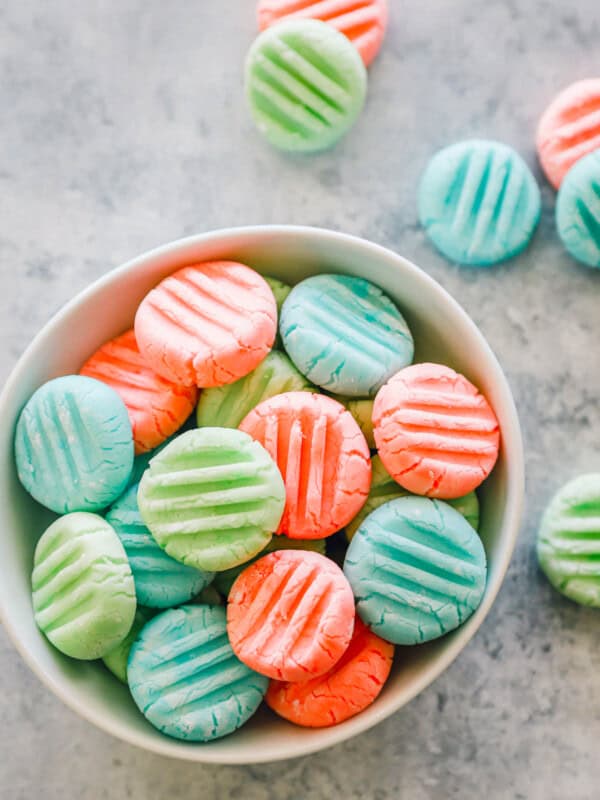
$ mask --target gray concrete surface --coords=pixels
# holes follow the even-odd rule
[[[4,379],[31,337],[60,305],[101,273],[152,246],[190,233],[237,224],[280,222],[315,224],[363,235],[411,257],[454,293],[482,328],[508,372],[522,417],[527,449],[527,514],[518,549],[499,599],[478,636],[439,681],[402,712],[362,737],[311,758],[257,768],[216,768],[188,765],[158,758],[113,740],[73,715],[35,679],[0,632],[0,796],[9,800],[232,798],[263,800],[353,798],[422,800],[504,798],[592,800],[600,795],[600,613],[576,607],[553,593],[538,572],[532,548],[539,514],[551,493],[574,473],[600,468],[600,275],[575,265],[560,248],[553,226],[553,192],[543,184],[544,218],[529,250],[509,265],[483,272],[449,266],[430,248],[415,220],[415,189],[421,169],[436,148],[465,136],[491,136],[513,144],[536,170],[532,136],[538,115],[557,89],[575,79],[597,74],[600,9],[597,0],[492,0],[477,3],[467,0],[391,0],[392,23],[385,49],[372,70],[367,108],[353,133],[333,152],[300,161],[274,153],[255,134],[242,100],[242,62],[254,34],[254,0],[126,0],[46,0],[5,0],[0,7],[0,379]]]

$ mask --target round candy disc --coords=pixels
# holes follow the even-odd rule
[[[346,37],[327,24],[316,20],[290,20],[269,28],[258,36],[249,53],[246,64],[246,93],[252,115],[259,130],[272,145],[285,151],[312,152],[323,150],[335,144],[354,124],[364,105],[367,83],[366,71],[359,54]]]
[[[270,708],[282,717],[298,725],[306,727],[325,727],[338,724],[364,710],[376,699],[389,675],[394,655],[394,646],[374,634],[357,617],[351,642],[346,651],[330,671],[319,677],[298,683],[271,681],[265,699]]]
[[[372,480],[369,495],[365,504],[351,522],[345,528],[347,540],[351,540],[366,517],[370,515],[373,511],[391,500],[410,495],[389,474],[379,456],[375,454],[372,458]],[[476,531],[479,526],[479,502],[477,494],[473,491],[464,496],[446,501],[460,513]]]
[[[550,182],[558,189],[567,172],[579,159],[600,148],[600,78],[594,78],[579,81],[570,85],[557,96],[546,110],[540,120],[537,133],[537,147],[541,164]]]
[[[473,529],[459,513],[446,503],[421,497],[405,497],[386,503],[367,517],[350,543],[344,565],[344,571],[352,587],[359,616],[379,636],[396,644],[411,645],[437,638],[459,626],[476,610],[482,598],[486,580],[486,559],[481,541]]]
[[[173,559],[160,547],[142,520],[137,501],[138,486],[133,486],[109,509],[105,518],[114,529],[119,537],[127,555],[134,578],[137,599],[140,604],[152,608],[165,608],[185,603],[205,588],[213,578],[213,573],[201,571]]]
[[[95,514],[76,512],[60,517],[43,534],[35,548],[32,578],[33,608],[37,625],[54,646],[63,653],[74,658],[88,660],[100,658],[117,646],[127,635],[133,623],[136,609],[134,581],[125,552],[115,532],[105,520]]]
[[[280,330],[285,349],[302,374],[315,384],[333,393],[357,397],[373,396],[384,382],[396,372],[411,363],[414,351],[413,339],[404,319],[394,304],[377,286],[362,278],[344,275],[323,275],[307,278],[294,288],[283,305],[280,321]]]
[[[197,388],[174,383],[158,375],[147,363],[139,351],[133,329],[103,345],[82,367],[80,374],[102,381],[116,391],[124,402],[130,417],[136,453],[147,452],[157,447],[180,428],[193,411],[197,398]]]
[[[541,205],[539,188],[531,172],[524,161],[514,150],[499,142],[483,140],[469,140],[452,145],[441,150],[431,159],[421,180],[418,199],[420,221],[434,245],[450,260],[469,265],[486,266],[505,260],[515,255],[526,247],[539,221]]]
[[[25,406],[18,420],[15,438],[15,455],[19,479],[28,492],[41,504],[58,513],[74,511],[98,511],[111,503],[125,490],[132,468],[134,453],[131,427],[125,406],[115,391],[101,382],[82,376],[68,376],[51,380],[36,391]]]
[[[266,678],[254,672],[236,658],[227,637],[225,610],[217,606],[188,605],[162,612],[145,625],[131,649],[127,673],[130,688],[134,701],[151,724],[167,735],[182,740],[205,742],[228,735],[243,725],[255,712],[263,699],[268,683]]]
[[[167,379],[188,386],[212,387],[234,382],[255,368],[269,352],[275,338],[277,319],[275,299],[267,283],[257,272],[242,264],[222,261],[199,264],[182,268],[159,283],[140,304],[135,319],[135,334],[140,351],[151,368]]]
[[[600,268],[600,148],[578,161],[565,176],[559,190],[556,207],[556,221],[559,234],[566,248],[575,259],[589,266]]]
[[[285,482],[286,504],[279,531],[292,538],[303,539],[324,538],[342,527],[353,518],[365,501],[370,487],[370,455],[366,441],[351,414],[339,403],[325,396],[303,392],[291,392],[274,397],[260,404],[243,421],[240,428],[262,444],[277,463]]]
[[[261,31],[285,19],[318,19],[331,25],[347,37],[358,50],[366,66],[372,62],[378,53],[384,37],[388,21],[388,11],[387,0],[258,0],[258,20]]]
[[[228,600],[227,629],[234,652],[244,663],[264,675],[284,681],[304,681],[326,672],[339,660],[349,645],[354,625],[354,602],[349,584],[339,567],[323,555],[302,551],[287,550],[275,552],[265,556],[243,571],[232,587]]]
[[[537,549],[540,566],[553,586],[565,596],[582,605],[600,607],[600,473],[579,476],[562,487],[552,500],[543,516],[538,535]]]
[[[373,416],[375,440],[381,460],[390,474],[402,487],[416,494],[442,498],[458,498],[477,488],[490,473],[497,459],[499,447],[499,428],[497,419],[489,403],[465,377],[444,365],[424,363],[412,366],[396,374],[380,391],[375,400]]]
[[[212,426],[237,428],[243,419],[261,402],[281,393],[314,389],[309,381],[300,374],[287,356],[283,352],[272,351],[251,373],[232,384],[205,390],[202,394],[197,409],[197,423],[199,427]]]
[[[249,560],[266,546],[280,522],[285,502],[285,489],[279,470],[264,448],[240,430],[221,428],[203,428],[183,433],[153,458],[140,483],[138,494],[139,509],[143,520],[160,546],[173,558],[189,566],[208,571],[225,570]]]

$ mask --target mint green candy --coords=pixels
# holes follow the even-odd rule
[[[36,624],[53,645],[63,653],[74,658],[88,660],[101,658],[124,640],[133,624],[136,608],[136,598],[133,576],[123,547],[115,531],[101,516],[85,512],[75,512],[59,518],[44,532],[35,549],[32,579],[33,606]]]
[[[259,130],[271,144],[280,149],[292,152],[312,152],[324,150],[337,142],[354,124],[364,105],[367,85],[367,73],[358,51],[345,36],[326,23],[317,20],[295,19],[270,27],[258,36],[249,53],[246,64],[246,92],[252,115]]]
[[[202,390],[197,410],[197,423],[199,427],[211,427],[237,428],[248,413],[263,401],[285,392],[309,390],[313,388],[309,381],[298,371],[286,354],[273,350],[251,373],[231,384]]]
[[[540,566],[554,588],[578,604],[600,608],[600,473],[580,475],[562,487],[553,498],[543,516],[538,533],[537,552]]]
[[[153,458],[140,483],[138,494],[138,504],[141,517],[157,542],[172,558],[203,571],[222,571],[246,562],[264,549],[279,526],[285,503],[285,488],[279,469],[265,449],[247,434],[236,429],[208,426],[184,433]]]

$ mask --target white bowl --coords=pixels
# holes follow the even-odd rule
[[[0,607],[5,627],[25,661],[46,685],[71,708],[103,730],[155,753],[193,761],[229,764],[257,763],[300,756],[331,746],[368,729],[401,708],[440,675],[466,645],[488,613],[503,580],[518,533],[524,489],[524,466],[519,422],[508,383],[495,356],[474,323],[443,288],[410,262],[386,249],[354,237],[320,229],[280,226],[231,229],[195,236],[160,247],[112,271],[72,300],[43,328],[17,364],[0,397],[0,559]],[[192,744],[170,739],[153,729],[139,712],[126,689],[101,664],[69,660],[53,649],[34,625],[30,593],[30,577],[34,544],[53,517],[26,494],[17,480],[13,457],[13,432],[18,413],[34,390],[42,383],[59,375],[77,372],[82,363],[99,345],[131,326],[137,305],[158,281],[182,265],[213,259],[237,259],[265,273],[293,283],[318,272],[342,272],[366,277],[380,286],[395,300],[410,324],[416,343],[416,360],[443,362],[464,373],[488,397],[500,421],[502,444],[497,466],[481,491],[482,508],[481,533],[490,566],[484,600],[475,614],[458,630],[432,643],[403,649],[378,700],[363,713],[337,726],[317,730],[297,728],[263,709],[237,733],[211,744]]]

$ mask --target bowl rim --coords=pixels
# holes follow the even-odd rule
[[[144,740],[125,725],[88,707],[73,696],[65,687],[48,675],[22,640],[5,611],[7,605],[0,590],[0,617],[9,638],[29,668],[65,705],[106,733],[155,754],[192,762],[231,765],[268,763],[305,756],[344,742],[382,722],[417,696],[443,673],[465,647],[480,627],[495,601],[507,571],[519,533],[524,500],[525,478],[523,443],[518,415],[508,380],[497,358],[481,331],[455,298],[432,277],[408,259],[388,248],[358,236],[315,226],[276,224],[222,228],[177,239],[149,250],[108,271],[65,303],[42,327],[19,358],[10,373],[0,394],[0,418],[19,384],[29,359],[41,342],[70,314],[101,290],[134,272],[148,262],[166,256],[172,256],[191,247],[212,244],[234,245],[241,240],[245,242],[262,239],[267,235],[302,237],[329,243],[341,243],[388,260],[411,274],[415,281],[436,294],[458,314],[487,355],[488,363],[494,367],[510,425],[513,451],[507,473],[505,518],[504,527],[507,533],[501,550],[495,561],[495,574],[488,584],[483,601],[475,613],[456,633],[449,645],[411,683],[410,687],[366,719],[360,714],[347,721],[344,725],[320,730],[329,732],[325,743],[322,736],[308,737],[272,754],[257,751],[252,759],[236,757],[234,753],[219,751],[169,739]]]

